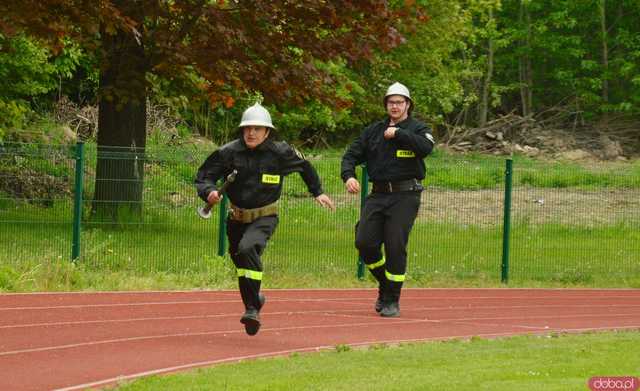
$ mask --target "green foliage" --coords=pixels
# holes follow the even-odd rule
[[[0,54],[0,95],[9,99],[21,98],[46,93],[56,87],[55,66],[48,61],[48,50],[41,47],[28,38],[21,36],[11,39],[0,35],[0,46],[3,50]]]
[[[10,130],[18,130],[25,126],[33,109],[39,105],[41,100],[46,105],[49,101],[42,97],[59,88],[62,80],[71,78],[83,55],[81,51],[70,42],[67,48],[54,57],[49,50],[37,44],[33,39],[23,36],[8,38],[0,34],[0,141],[6,136]]]
[[[606,114],[638,115],[640,111],[640,30],[637,23],[640,13],[640,2],[627,0],[618,2],[532,1],[509,2],[494,0],[421,0],[415,3],[427,10],[428,23],[398,23],[393,26],[405,35],[406,42],[391,51],[378,51],[365,62],[354,62],[347,53],[339,53],[325,61],[305,57],[316,48],[291,45],[285,49],[287,61],[297,67],[307,61],[324,74],[322,83],[311,85],[305,77],[287,78],[283,86],[281,75],[273,76],[274,66],[263,67],[263,61],[253,65],[263,70],[259,87],[238,85],[237,75],[257,71],[238,65],[231,58],[217,63],[229,73],[205,72],[204,64],[175,67],[165,64],[147,74],[152,102],[165,108],[177,119],[168,129],[151,129],[152,143],[164,145],[195,132],[220,144],[234,138],[242,111],[257,100],[264,100],[271,112],[281,138],[309,147],[325,147],[346,144],[367,124],[385,114],[380,102],[386,87],[395,81],[401,81],[411,89],[416,106],[416,113],[431,125],[464,123],[471,126],[488,67],[487,45],[490,39],[494,47],[493,74],[489,88],[489,101],[494,117],[504,113],[521,112],[522,62],[526,57],[531,61],[533,113],[539,113],[559,104],[570,106],[578,120],[585,119],[594,121]],[[97,56],[82,51],[74,41],[66,39],[64,49],[55,55],[24,35],[11,38],[0,36],[0,140],[7,137],[9,130],[24,128],[31,119],[31,110],[41,111],[50,106],[55,94],[68,94],[74,102],[96,101],[99,67]],[[606,37],[601,36],[600,4],[604,4]],[[393,10],[408,8],[403,0],[390,3]],[[166,53],[156,59],[171,62],[178,53]],[[606,68],[603,57],[603,45],[605,41],[609,48]],[[325,39],[334,32],[320,29],[316,32]],[[608,84],[608,97],[603,96],[604,84]],[[269,60],[275,62],[285,59],[273,57]]]
[[[6,100],[0,97],[0,143],[4,138],[6,133],[10,130],[22,127],[30,110],[26,102],[22,100]]]
[[[485,161],[475,162],[460,161],[453,164],[441,164],[436,162],[430,172],[428,182],[433,186],[450,189],[462,190],[483,189],[493,189],[504,183],[504,169],[496,162]]]
[[[7,265],[0,265],[0,291],[14,291],[18,286],[19,274],[11,267]]]
[[[510,43],[496,58],[496,83],[514,82],[519,80],[520,65],[518,61],[525,54],[532,60],[533,74],[534,103],[539,111],[562,102],[572,104],[589,119],[605,112],[638,113],[638,89],[634,87],[634,80],[640,72],[638,65],[640,46],[638,23],[634,22],[640,14],[640,3],[630,1],[616,2],[606,2],[605,17],[606,38],[602,38],[601,29],[602,16],[599,9],[601,2],[546,1],[504,2],[498,20]],[[517,106],[520,91],[516,89],[507,94],[508,107]],[[609,49],[607,56],[608,67],[605,68],[603,57],[603,43],[605,39]],[[605,80],[609,83],[608,103],[603,96],[603,87]],[[523,8],[530,16],[530,24],[522,17]],[[524,41],[529,33],[530,45],[525,45]]]
[[[640,188],[640,178],[633,173],[633,167],[621,172],[614,169],[602,171],[591,171],[578,166],[551,164],[547,164],[544,171],[539,170],[539,165],[535,169],[525,168],[516,171],[516,184],[535,187],[546,188],[578,188],[583,189],[606,188]]]
[[[57,257],[44,259],[38,262],[26,262],[14,267],[9,265],[0,266],[0,291],[66,291],[82,289],[88,285],[85,282],[86,274],[79,270],[75,264]]]
[[[343,344],[339,344],[335,346],[335,351],[338,353],[343,353],[351,351],[352,349],[349,345]]]

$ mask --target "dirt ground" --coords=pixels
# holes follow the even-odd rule
[[[640,189],[621,189],[589,191],[571,189],[514,187],[512,197],[511,219],[512,224],[527,223],[531,224],[552,223],[588,227],[616,224],[626,222],[640,226]],[[503,224],[504,208],[504,188],[498,188],[494,190],[452,190],[428,188],[422,193],[422,203],[418,216],[419,220],[426,221],[445,222],[464,225],[497,226]],[[338,207],[359,207],[359,197],[345,194],[331,194]]]
[[[533,224],[552,223],[586,226],[610,225],[625,221],[640,224],[640,189],[626,189],[586,191],[553,188],[531,188],[517,187],[513,189],[511,215],[513,224],[528,222]],[[422,204],[418,219],[476,225],[491,225],[502,224],[504,193],[504,189],[469,191],[455,191],[435,189],[427,189],[422,196]]]

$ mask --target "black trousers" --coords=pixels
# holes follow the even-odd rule
[[[258,294],[260,290],[263,268],[261,260],[261,256],[267,244],[267,242],[274,232],[279,222],[278,216],[265,216],[247,224],[227,219],[227,236],[229,240],[229,252],[237,271],[239,287],[242,299],[246,309],[252,308],[257,310],[259,306]]]
[[[406,191],[393,193],[371,193],[367,198],[357,227],[355,244],[363,261],[380,284],[380,291],[383,300],[392,301],[398,301],[406,272],[408,239],[419,209],[421,191]],[[384,257],[381,248],[384,243],[384,253]]]

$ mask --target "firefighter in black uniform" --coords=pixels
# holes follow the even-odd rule
[[[388,116],[382,120],[369,125],[350,146],[342,158],[341,176],[349,193],[356,193],[360,191],[360,185],[356,177],[355,168],[358,164],[365,163],[372,183],[372,192],[367,198],[356,229],[355,245],[364,263],[379,283],[378,296],[375,305],[375,310],[385,317],[399,316],[399,300],[406,270],[406,249],[409,235],[418,212],[422,189],[421,180],[425,178],[425,165],[423,160],[433,149],[434,141],[431,131],[426,125],[411,116],[413,105],[409,91],[405,86],[399,83],[394,83],[388,89],[383,100]],[[384,244],[384,255],[381,249]]]
[[[219,179],[227,177],[233,170],[237,170],[237,176],[228,188],[227,193],[231,204],[227,221],[227,234],[229,241],[229,251],[237,271],[240,292],[245,308],[245,312],[241,319],[247,334],[255,335],[260,327],[259,313],[265,301],[264,295],[260,293],[263,268],[260,257],[275,229],[278,223],[277,201],[281,195],[284,176],[294,172],[299,172],[309,191],[321,206],[334,210],[333,201],[323,192],[319,176],[311,164],[296,150],[286,143],[273,140],[274,127],[268,111],[258,103],[244,111],[239,128],[242,136],[223,146],[209,156],[199,169],[195,181],[199,197],[211,205],[218,203],[222,199],[215,184]]]

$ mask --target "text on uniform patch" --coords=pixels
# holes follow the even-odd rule
[[[407,150],[397,150],[396,155],[396,157],[401,158],[410,158],[415,157],[415,153],[413,151]]]
[[[279,184],[280,182],[280,176],[278,175],[263,174],[262,177],[262,181],[263,183],[274,184]]]

